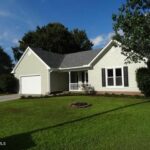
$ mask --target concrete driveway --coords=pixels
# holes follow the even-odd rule
[[[16,94],[9,94],[11,95],[6,95],[0,96],[0,102],[9,101],[17,99],[21,98],[20,97],[20,95]]]

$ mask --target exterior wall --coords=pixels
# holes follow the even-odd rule
[[[138,68],[146,66],[143,62],[141,63],[139,63],[125,64],[124,61],[126,57],[125,56],[121,54],[121,49],[120,47],[116,47],[112,46],[110,50],[95,64],[92,70],[88,70],[89,84],[94,87],[96,91],[108,92],[111,91],[117,91],[115,92],[121,91],[122,93],[127,91],[130,92],[140,92],[137,86],[136,79],[136,71]],[[122,67],[124,66],[128,66],[129,85],[129,87],[111,87],[102,87],[102,71],[101,73],[102,68],[115,67]]]
[[[69,73],[67,72],[51,72],[50,74],[50,78],[51,88],[50,86],[51,92],[65,91],[68,91],[69,89]]]
[[[38,59],[33,53],[33,52],[29,50],[24,57],[17,68],[14,75],[16,75],[14,76],[20,80],[21,75],[22,76],[39,75],[41,76],[41,87],[42,91],[41,91],[43,95],[48,94],[49,92],[49,84],[50,84],[48,79],[49,73],[49,71],[41,61],[39,60]]]

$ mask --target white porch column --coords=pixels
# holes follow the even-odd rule
[[[70,92],[70,88],[71,78],[71,72],[69,70],[69,90]]]
[[[84,71],[84,84],[86,84],[86,71]]]

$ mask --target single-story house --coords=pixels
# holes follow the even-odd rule
[[[20,85],[19,93],[25,95],[34,95],[32,94],[46,95],[54,92],[63,91],[72,91],[79,92],[83,91],[85,86],[89,86],[93,88],[96,92],[103,93],[113,93],[132,94],[136,94],[140,93],[140,92],[137,86],[136,77],[136,71],[138,68],[146,66],[144,62],[140,63],[136,63],[126,64],[125,61],[126,57],[121,54],[121,47],[115,45],[120,43],[112,40],[102,49],[93,50],[87,51],[79,52],[68,54],[58,54],[50,52],[45,51],[38,48],[32,48],[28,47],[18,62],[15,66],[12,72],[17,79],[18,77]]]

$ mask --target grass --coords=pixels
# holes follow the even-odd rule
[[[80,150],[84,149],[89,150],[110,150],[108,149],[115,150],[128,150],[133,149],[137,150],[146,149],[150,149],[150,141],[149,143],[150,135],[150,99],[119,97],[75,96],[66,96],[62,97],[56,97],[37,99],[26,99],[0,103],[0,142],[6,142],[6,146],[0,146],[0,149],[13,149],[17,150],[26,149],[38,150],[39,149],[46,150],[50,149],[55,150],[63,149],[68,150]],[[69,107],[70,103],[74,102],[76,101],[87,102],[93,105],[92,106],[84,109],[74,109]]]

